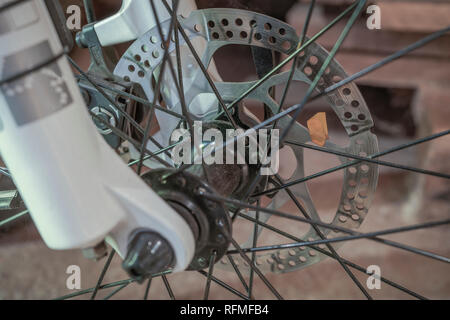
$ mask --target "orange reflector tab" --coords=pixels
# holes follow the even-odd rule
[[[324,146],[326,141],[328,138],[328,130],[327,126],[326,113],[324,112],[319,112],[307,121],[307,124],[311,139],[311,141],[319,146]]]

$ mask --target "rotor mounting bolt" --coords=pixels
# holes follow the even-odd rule
[[[206,265],[206,259],[202,257],[200,257],[197,261],[200,266],[205,267]]]
[[[217,221],[217,225],[221,227],[223,227],[225,224],[223,220],[222,219],[218,219]]]
[[[216,237],[217,242],[220,244],[224,243],[225,242],[225,238],[224,235],[220,234],[219,233]]]
[[[109,123],[111,127],[116,127],[117,124],[115,116],[108,110],[101,106],[97,106],[93,108],[92,107],[91,112],[94,114],[99,118],[103,119],[104,122]],[[99,122],[95,121],[94,117],[94,121],[97,125],[98,129],[102,135],[107,135],[113,132],[109,128],[99,120]]]
[[[177,183],[180,187],[184,187],[186,185],[186,181],[185,178],[180,176],[181,177],[178,177],[176,181]]]
[[[202,195],[206,193],[206,192],[205,188],[201,187],[198,187],[197,189],[197,193],[200,195]]]

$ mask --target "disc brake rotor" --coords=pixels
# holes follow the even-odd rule
[[[179,22],[191,40],[204,45],[204,50],[199,54],[205,66],[209,65],[214,54],[219,49],[230,44],[262,47],[288,55],[292,54],[297,48],[299,37],[291,26],[276,19],[257,13],[234,9],[208,9],[193,12],[188,18],[179,17]],[[361,156],[367,156],[378,152],[377,137],[370,132],[373,122],[365,102],[355,83],[350,83],[324,96],[344,128],[349,138],[349,145],[342,147],[327,140],[325,148]],[[336,213],[331,224],[351,229],[357,229],[363,222],[368,212],[377,183],[378,173],[378,165],[366,163],[356,163],[344,170],[342,192]],[[158,71],[164,55],[164,46],[157,29],[153,28],[132,44],[117,64],[115,74],[124,79],[141,85],[149,101],[153,100],[152,78]],[[219,109],[212,90],[200,69],[191,67],[196,64],[192,57],[187,56],[190,61],[182,61],[186,76],[185,87],[186,95],[185,99],[193,118],[206,121],[215,117]],[[327,257],[313,249],[295,248],[257,255],[256,263],[263,272],[283,273],[300,269],[318,262]],[[316,43],[311,43],[299,56],[293,80],[309,85],[313,81],[329,54],[326,50]],[[249,99],[258,100],[270,108],[273,114],[277,113],[278,103],[269,95],[270,88],[288,83],[289,71],[272,76],[249,95]],[[232,102],[254,85],[256,81],[235,83],[227,82],[214,82],[226,104]],[[160,111],[154,111],[162,130],[153,137],[163,146],[167,146],[172,132],[178,124],[179,119]],[[319,92],[348,76],[343,68],[333,59],[315,90]],[[310,217],[316,220],[320,219],[305,183],[292,185],[289,189],[301,202]],[[296,168],[291,177],[283,182],[288,183],[305,177],[304,152],[302,147],[292,146],[296,161]],[[312,142],[308,129],[296,122],[286,139],[302,143]],[[169,85],[161,92],[169,110],[182,114],[178,96]],[[291,199],[285,190],[278,192],[268,205],[269,209],[279,209]],[[297,238],[307,241],[321,239],[315,230],[311,228],[305,234],[296,234]],[[288,125],[292,118],[287,116],[279,120],[278,127],[281,131]],[[194,108],[199,98],[207,102],[207,107],[200,110]],[[341,234],[321,227],[323,235],[334,237]],[[239,255],[234,258],[244,270],[250,268]],[[270,214],[260,213],[259,218],[260,222],[268,222]],[[162,25],[164,36],[168,33],[170,21],[164,21]],[[175,43],[171,40],[169,49],[170,55],[175,55]],[[222,261],[219,266],[232,270],[231,266]],[[343,164],[353,160],[340,157],[339,161]],[[251,237],[242,247],[250,247],[252,243]],[[185,43],[180,34],[180,46]],[[248,212],[250,216],[255,217],[255,212]],[[333,247],[339,247],[337,242]]]

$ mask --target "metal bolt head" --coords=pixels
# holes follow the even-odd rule
[[[216,237],[217,242],[221,244],[225,242],[226,239],[225,238],[223,234],[218,234]]]
[[[217,219],[216,223],[217,223],[218,226],[222,227],[226,224],[225,223],[223,219]]]
[[[186,184],[186,179],[184,177],[180,176],[179,177],[178,176],[176,180],[177,184],[181,187],[184,187]]]
[[[205,267],[207,263],[205,258],[201,257],[197,260],[198,264],[202,267]]]
[[[84,33],[81,31],[76,34],[75,41],[78,47],[81,48],[86,48],[88,47],[86,41]]]
[[[127,255],[122,264],[123,268],[128,272],[130,276],[139,282],[144,281],[147,276],[166,271],[175,264],[175,253],[167,240],[158,233],[150,230],[140,230],[131,234]]]
[[[197,194],[202,195],[206,193],[206,189],[202,187],[198,187],[196,191]]]

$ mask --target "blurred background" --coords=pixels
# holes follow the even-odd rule
[[[357,83],[368,105],[375,123],[373,131],[378,137],[381,150],[449,129],[450,123],[450,34],[361,79]],[[94,287],[104,261],[96,263],[85,259],[79,251],[58,252],[49,250],[43,243],[32,222],[25,218],[12,228],[0,230],[0,299],[48,299],[71,293],[66,288],[66,268],[70,265],[80,265],[82,276],[82,289]],[[335,58],[350,75],[368,66],[437,30],[450,25],[450,1],[408,0],[369,1],[381,7],[381,30],[369,30],[366,26],[367,15],[363,15],[353,28]],[[360,231],[366,232],[450,218],[450,181],[380,166],[379,184],[373,204]],[[383,276],[429,298],[450,299],[450,269],[448,264],[365,240],[346,243],[339,251],[341,256],[362,266],[379,265]],[[268,275],[269,279],[286,299],[363,299],[364,297],[336,261],[330,259],[296,272],[279,275]],[[198,0],[198,8],[215,7],[233,7],[260,12],[285,21],[295,27],[300,35],[308,9],[309,1],[285,0]],[[450,174],[450,136],[387,156],[383,160]],[[234,48],[220,50],[215,57],[221,77],[229,81],[246,81],[256,77],[250,50]],[[450,257],[450,228],[447,226],[393,235],[385,238]],[[314,202],[321,215],[328,216],[335,213],[342,186],[342,174],[323,176],[309,183]],[[177,299],[197,299],[202,297],[205,279],[195,272],[172,275],[168,277]],[[315,34],[348,6],[352,0],[317,0],[308,35]],[[328,105],[322,100],[309,105],[304,113],[301,122],[321,111],[327,112],[330,137],[342,135],[341,129]],[[306,158],[307,174],[321,171],[336,163],[319,153],[307,151]],[[117,11],[121,4],[119,0],[94,0],[99,19]],[[383,283],[381,290],[370,291],[374,298],[395,299],[410,299],[411,297]],[[145,287],[133,283],[114,297],[120,299],[138,299],[143,297]],[[328,50],[333,46],[346,21],[340,23],[320,38],[319,43]],[[117,256],[105,278],[104,283],[125,279],[127,276],[121,269]],[[154,279],[150,292],[150,299],[169,299],[161,279]],[[215,276],[239,290],[244,291],[235,274],[216,269]],[[255,278],[255,298],[268,299],[274,298],[261,281]],[[301,101],[305,87],[293,87],[285,105],[292,105]],[[210,296],[214,299],[234,299],[233,295],[213,283]],[[86,51],[75,49],[72,55],[86,70],[90,61]],[[81,0],[62,0],[64,7],[72,4],[83,5]],[[366,283],[367,275],[355,272],[362,283]],[[7,178],[0,178],[0,186],[8,186]],[[236,232],[245,233],[245,227],[238,227]],[[281,229],[284,221],[274,221]],[[108,294],[109,288],[100,295]]]

